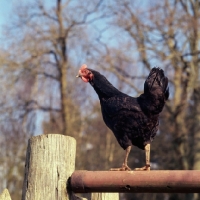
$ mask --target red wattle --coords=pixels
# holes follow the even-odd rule
[[[84,82],[89,82],[89,79],[86,78],[82,76],[83,77],[81,77]]]

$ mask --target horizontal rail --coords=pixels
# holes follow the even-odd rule
[[[200,193],[200,170],[178,170],[168,171],[160,170],[158,171],[75,171],[72,175],[70,179],[70,190],[76,193],[104,192],[111,192],[134,193]]]

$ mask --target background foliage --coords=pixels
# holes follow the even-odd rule
[[[200,169],[200,70],[200,4],[198,0],[173,0],[153,1],[125,0],[121,1],[113,0],[74,1],[64,0],[45,1],[38,0],[34,1],[20,1],[14,4],[12,14],[3,28],[0,50],[0,86],[1,90],[0,107],[0,191],[7,187],[11,194],[13,200],[20,199],[27,141],[32,135],[52,133],[58,133],[73,136],[77,141],[77,148],[76,169],[104,170],[120,166],[125,152],[120,148],[111,132],[104,124],[102,120],[98,98],[89,84],[85,84],[79,79],[74,79],[82,63],[87,63],[89,67],[99,71],[103,74],[119,89],[132,96],[136,96],[142,93],[144,80],[152,67],[157,66],[165,70],[170,82],[170,99],[160,117],[160,128],[152,146],[151,157],[151,164],[153,169]],[[121,199],[128,200],[147,199],[184,200],[200,200],[199,194],[121,194]],[[144,164],[144,152],[134,147],[129,158],[129,164],[132,168],[139,167]]]

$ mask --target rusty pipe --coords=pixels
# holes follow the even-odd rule
[[[69,189],[74,192],[77,193],[106,192],[139,193],[200,193],[200,170],[178,170],[168,171],[161,170],[157,171],[75,171],[70,178]]]

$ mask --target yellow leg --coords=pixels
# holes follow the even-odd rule
[[[136,171],[150,171],[150,144],[147,144],[145,147],[145,153],[146,161],[146,165],[144,167],[140,168],[135,168]]]
[[[121,168],[112,168],[109,170],[114,171],[130,171],[132,170],[128,167],[127,163],[128,161],[128,157],[131,150],[131,146],[128,146],[126,149],[126,154],[124,160],[124,161]]]
[[[146,161],[146,166],[148,166],[150,171],[150,144],[147,144],[145,147]]]

